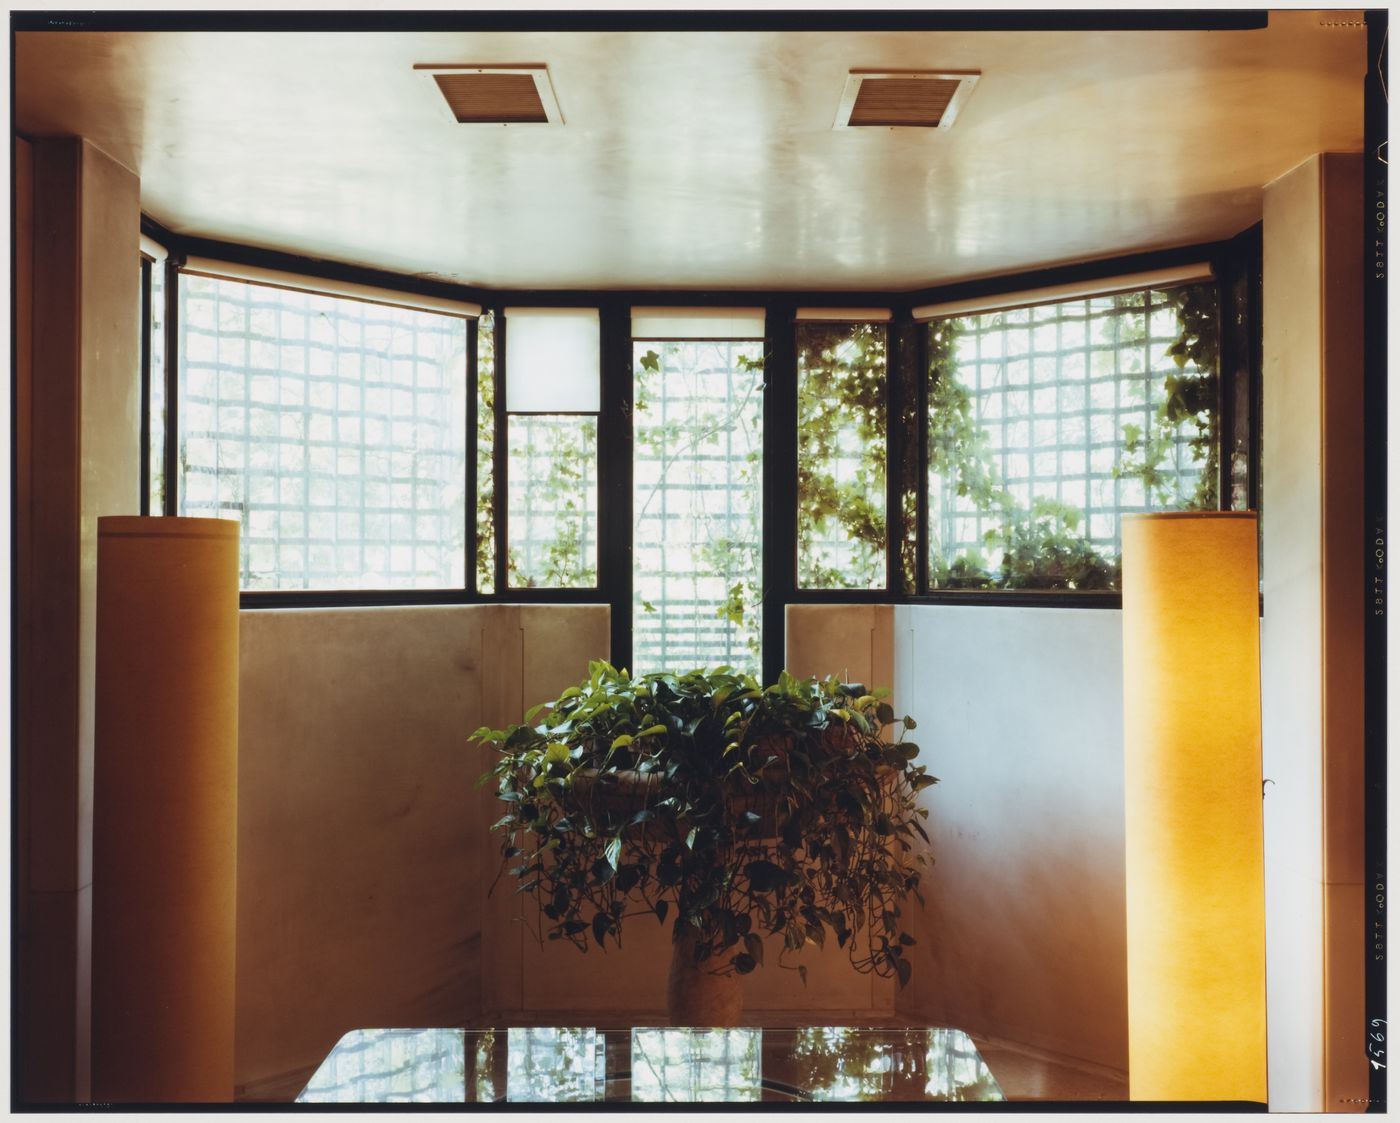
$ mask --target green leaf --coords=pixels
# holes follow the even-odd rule
[[[633,742],[633,737],[628,734],[621,734],[612,741],[610,748],[613,750],[631,745]]]
[[[685,845],[687,849],[693,849],[698,832],[698,828],[693,827],[689,831],[685,840]]]
[[[745,874],[753,890],[757,892],[769,892],[780,887],[788,882],[789,876],[782,868],[766,860],[758,860],[746,864]]]
[[[606,862],[615,869],[619,866],[622,841],[620,837],[614,837],[607,842],[604,853]]]

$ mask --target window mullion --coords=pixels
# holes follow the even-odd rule
[[[507,373],[506,340],[506,319],[498,310],[493,319],[495,339],[493,381],[494,438],[493,447],[493,526],[495,542],[494,564],[495,572],[494,590],[498,597],[503,597],[508,590],[508,494],[509,490],[508,417],[506,410],[505,392]]]
[[[791,303],[770,304],[766,321],[766,344],[763,445],[763,550],[762,677],[765,682],[774,682],[785,665],[785,613],[796,587],[797,559],[797,417],[795,305]]]
[[[479,382],[478,356],[480,320],[470,320],[467,325],[467,342],[465,362],[465,462],[463,518],[464,552],[464,591],[472,598],[478,596],[478,535],[477,530],[478,490],[478,416]]]
[[[632,503],[633,478],[632,385],[630,319],[625,306],[609,305],[600,310],[601,407],[597,427],[598,457],[597,462],[598,480],[597,557],[599,590],[610,606],[610,655],[614,666],[631,668],[633,661],[632,623],[633,605],[633,520]]]
[[[180,437],[180,370],[182,359],[180,344],[180,276],[176,260],[172,253],[162,267],[166,270],[163,289],[165,342],[164,365],[166,418],[164,448],[164,482],[162,492],[162,514],[175,517],[179,512],[179,492],[182,482],[178,474]]]

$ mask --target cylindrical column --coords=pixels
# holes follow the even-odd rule
[[[1267,1101],[1257,526],[1253,513],[1182,513],[1125,517],[1122,523],[1126,861],[1130,1097],[1135,1100],[1200,1100]]]
[[[98,519],[98,552],[93,867],[92,1094],[95,1101],[227,1102],[233,1099],[238,661],[239,524],[225,519],[109,517]]]

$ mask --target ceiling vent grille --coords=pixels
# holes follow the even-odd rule
[[[973,71],[896,71],[852,70],[848,76],[835,123],[835,128],[856,127],[884,127],[947,128],[952,125],[981,73]]]
[[[506,125],[563,123],[545,65],[536,64],[504,65],[462,65],[444,66],[420,64],[415,66],[415,71],[432,79],[436,105],[445,109],[450,119],[460,124],[491,124]]]

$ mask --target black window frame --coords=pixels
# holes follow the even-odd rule
[[[611,610],[611,661],[628,668],[632,660],[632,341],[630,319],[632,307],[761,306],[765,309],[762,504],[762,678],[772,682],[784,665],[785,611],[790,604],[949,604],[1092,608],[1121,606],[1120,593],[1064,590],[947,590],[928,587],[927,327],[911,314],[920,305],[994,296],[1074,283],[1089,289],[1133,273],[1209,261],[1219,297],[1220,355],[1221,503],[1229,504],[1230,449],[1238,442],[1247,450],[1248,507],[1259,509],[1262,223],[1226,240],[917,289],[896,291],[690,290],[526,290],[458,285],[203,238],[175,235],[144,215],[141,232],[167,249],[166,262],[143,265],[143,309],[150,297],[148,268],[166,268],[165,362],[167,423],[165,437],[165,515],[178,510],[178,271],[193,256],[297,274],[313,292],[318,280],[350,282],[479,305],[494,323],[494,592],[477,589],[476,530],[479,319],[468,319],[466,566],[463,587],[437,590],[270,590],[241,592],[242,608],[345,607],[450,604],[607,604]],[[513,306],[597,308],[600,325],[600,408],[598,416],[598,576],[594,588],[508,588],[508,463],[504,308]],[[889,308],[885,388],[887,412],[886,573],[883,589],[805,589],[797,587],[797,309]],[[142,432],[149,433],[149,341],[143,339]]]

